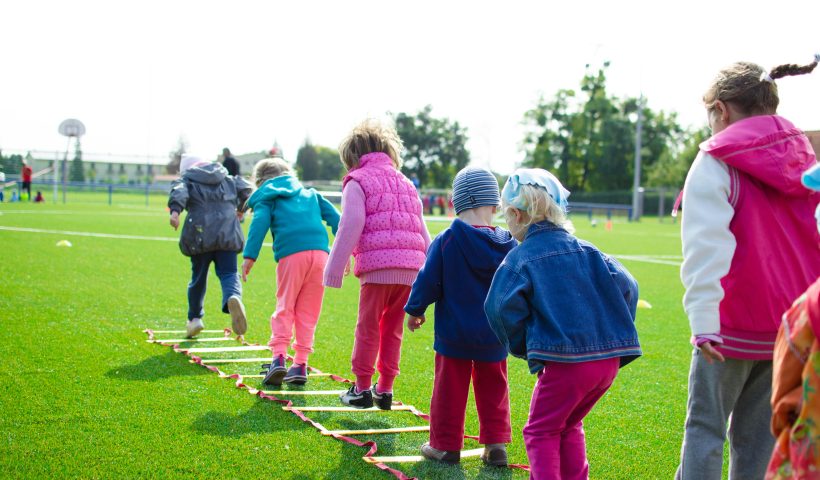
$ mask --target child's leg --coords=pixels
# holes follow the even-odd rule
[[[548,363],[535,385],[531,402],[529,419],[523,431],[526,449],[531,469],[531,478],[559,478],[563,480],[588,479],[588,464],[586,458],[581,420],[610,386],[617,373],[620,360],[614,359],[577,363]]]
[[[770,426],[772,414],[771,407],[772,361],[755,361],[747,380],[734,407],[729,425],[728,433],[731,449],[729,469],[729,479],[764,478],[775,440],[771,433]]]
[[[222,309],[223,313],[229,313],[228,306],[228,299],[232,296],[236,296],[241,298],[242,293],[240,279],[237,270],[237,255],[235,252],[223,251],[215,251],[213,255],[216,273],[220,281],[222,290]]]
[[[307,252],[310,261],[301,290],[296,301],[294,312],[295,316],[295,324],[294,363],[306,365],[309,355],[313,350],[315,329],[321,312],[324,291],[323,280],[323,275],[328,256],[326,252],[319,250]]]
[[[204,315],[204,299],[206,291],[208,273],[212,257],[212,253],[206,253],[197,255],[190,256],[192,268],[192,277],[187,290],[189,308],[188,311],[188,320],[195,318],[202,318]]]
[[[271,317],[271,338],[268,345],[272,347],[274,356],[281,355],[286,355],[293,336],[294,316],[294,310],[300,292],[303,287],[303,282],[309,267],[309,257],[306,252],[299,252],[280,259],[276,271],[277,290],[276,295],[277,302],[275,311]]]
[[[484,444],[507,443],[511,442],[510,406],[509,399],[509,391],[507,377],[507,363],[505,359],[499,362],[487,362],[477,361],[473,362],[472,373],[473,387],[480,427],[479,438],[479,443]]]
[[[460,451],[463,446],[464,424],[466,407],[469,391],[471,369],[473,361],[449,357],[436,353],[434,383],[430,409],[430,446],[436,449],[447,451]]]
[[[725,362],[708,363],[696,348],[690,366],[687,412],[681,455],[681,462],[676,473],[675,479],[694,480],[720,479],[722,474],[723,450],[726,437],[726,425],[755,361],[727,358]],[[766,402],[770,401],[770,394],[766,394]],[[767,426],[770,417],[766,418]]]
[[[379,392],[392,392],[395,378],[400,372],[399,368],[404,321],[404,307],[409,297],[411,287],[406,285],[391,285],[389,297],[379,321],[379,349],[377,370],[379,371],[378,388]]]
[[[373,375],[375,371],[374,367],[379,351],[379,321],[389,299],[390,285],[372,284],[368,283],[361,286],[358,316],[351,362],[353,372],[356,376],[356,387],[361,391],[370,388]]]

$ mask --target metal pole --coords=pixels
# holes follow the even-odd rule
[[[54,161],[52,166],[53,180],[53,200],[55,204],[58,203],[58,184],[59,178],[58,174],[59,170],[58,166],[59,164],[59,156],[58,152],[55,152],[55,156]]]
[[[642,93],[638,101],[637,123],[635,141],[635,150],[634,169],[633,188],[632,211],[632,220],[635,221],[639,220],[640,216],[639,205],[639,193],[641,174],[641,161],[642,139],[642,127],[643,117],[642,115],[643,103]]]
[[[69,136],[67,140],[67,144],[62,167],[62,194],[63,204],[67,203],[66,202],[67,177],[67,162],[68,152],[70,147],[71,137]]]

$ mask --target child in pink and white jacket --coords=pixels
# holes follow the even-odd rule
[[[367,120],[358,125],[339,145],[340,157],[348,172],[343,181],[341,220],[325,271],[324,284],[329,287],[340,288],[352,254],[355,260],[354,273],[361,283],[358,318],[352,355],[352,369],[357,381],[340,399],[343,404],[358,408],[371,408],[374,403],[383,410],[391,409],[394,378],[398,375],[403,328],[404,308],[417,275],[425,261],[430,239],[422,215],[422,205],[414,185],[400,172],[402,143],[395,129],[372,120]],[[371,385],[377,359],[378,384]]]
[[[693,355],[690,369],[687,414],[678,479],[720,480],[727,427],[730,446],[729,479],[763,479],[774,440],[769,430],[773,348],[781,316],[800,293],[820,275],[819,235],[811,218],[820,196],[801,187],[801,173],[817,162],[806,134],[775,113],[779,102],[775,80],[784,76],[810,73],[817,63],[806,66],[783,65],[768,72],[756,64],[739,62],[721,71],[703,98],[713,136],[700,145],[700,151],[687,176],[683,194],[684,215],[682,223],[683,262],[680,275],[686,289],[683,302],[692,331]]]

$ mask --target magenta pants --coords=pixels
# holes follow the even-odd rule
[[[360,292],[359,310],[352,356],[352,371],[356,376],[356,385],[359,391],[370,388],[375,364],[379,372],[378,388],[379,392],[392,391],[394,379],[399,373],[404,314],[404,308],[409,296],[411,287],[407,285],[393,284],[367,284],[362,285]]]
[[[604,360],[576,363],[548,362],[540,374],[532,395],[529,418],[523,433],[532,479],[545,480],[557,479],[566,480],[587,479],[589,468],[586,455],[582,420],[609,388],[617,374],[620,362],[618,357]]]
[[[309,356],[313,351],[315,329],[321,312],[324,291],[323,282],[323,273],[328,257],[327,252],[319,250],[296,252],[281,259],[276,268],[277,290],[276,296],[277,302],[276,309],[271,318],[271,329],[272,335],[268,345],[272,347],[274,355],[287,355],[289,345],[294,338],[294,363],[306,364]]]
[[[511,442],[510,409],[506,359],[498,362],[486,362],[461,359],[445,356],[437,353],[435,359],[435,375],[430,415],[430,445],[438,450],[455,451],[463,449],[465,414],[470,386],[472,380],[479,423],[479,444],[507,443]]]

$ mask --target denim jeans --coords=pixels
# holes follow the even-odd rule
[[[188,286],[188,300],[189,306],[188,319],[204,317],[204,301],[207,284],[207,279],[211,262],[215,263],[215,270],[221,284],[222,292],[222,311],[228,314],[227,301],[232,296],[241,296],[241,286],[237,270],[237,253],[230,251],[215,251],[191,256],[192,278]]]

